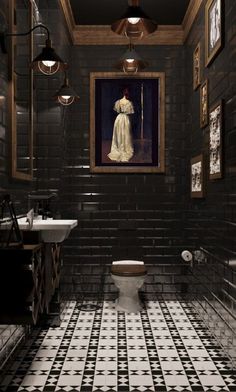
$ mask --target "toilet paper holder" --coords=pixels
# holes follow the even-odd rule
[[[190,264],[192,268],[194,263],[201,264],[207,263],[206,262],[206,257],[203,251],[200,249],[201,250],[196,250],[192,252],[191,252],[188,250],[184,250],[181,252],[181,256],[184,262],[190,263]]]
[[[191,262],[193,259],[193,255],[190,251],[186,250],[182,251],[181,255],[182,259],[186,262]]]
[[[181,252],[181,256],[184,262],[189,263],[192,268],[193,266],[193,254],[188,250],[184,250]]]

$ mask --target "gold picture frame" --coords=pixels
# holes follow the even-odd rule
[[[203,128],[208,125],[208,85],[208,80],[206,79],[202,84],[200,88],[200,127]]]
[[[196,90],[199,86],[201,83],[201,71],[200,67],[201,57],[201,46],[199,41],[193,53],[193,89]]]
[[[205,193],[204,190],[204,165],[203,154],[201,154],[196,156],[191,159],[191,172],[190,176],[191,180],[191,198],[203,198]]]
[[[222,48],[223,44],[223,4],[222,0],[208,0],[205,7],[205,66],[209,66],[210,64]]]
[[[18,180],[29,181],[33,181],[33,138],[34,116],[34,103],[33,80],[33,69],[29,67],[28,63],[32,61],[33,55],[33,34],[30,34],[25,37],[14,35],[15,34],[22,33],[22,24],[27,32],[33,27],[33,0],[27,0],[24,5],[24,12],[19,12],[17,0],[9,0],[8,18],[9,28],[9,32],[13,35],[9,37],[8,44],[8,59],[9,63],[8,88],[8,120],[11,137],[11,177]],[[23,44],[25,50],[21,53]]]
[[[223,100],[220,100],[210,108],[209,115],[209,179],[211,180],[218,179],[222,178],[223,173],[222,168],[222,140],[223,140],[222,136],[223,128]]]
[[[128,75],[118,72],[94,72],[90,74],[90,171],[98,173],[163,173],[165,169],[164,161],[165,121],[165,74],[161,72],[142,72],[132,75]]]

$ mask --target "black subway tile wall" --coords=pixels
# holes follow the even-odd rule
[[[7,128],[7,85],[8,87],[7,78],[7,71],[6,73],[7,66],[6,57],[2,55],[0,57],[0,190],[6,188],[7,184],[6,173],[8,172],[7,161],[7,147],[6,143],[7,133],[6,127]],[[1,7],[1,14],[4,21],[5,12],[7,1],[3,1]]]
[[[235,122],[236,100],[235,65],[235,51],[236,33],[234,28],[236,21],[236,3],[229,0],[223,1],[224,7],[223,23],[225,27],[224,39],[225,43],[223,48],[213,61],[210,66],[205,67],[205,58],[204,54],[205,46],[204,6],[206,2],[203,2],[186,44],[188,79],[187,94],[189,98],[187,108],[192,120],[190,124],[188,140],[189,149],[187,167],[190,173],[190,158],[203,152],[205,160],[205,197],[201,199],[189,199],[189,209],[186,215],[185,227],[189,245],[194,249],[202,249],[203,257],[199,264],[197,260],[194,264],[189,285],[191,297],[202,316],[225,347],[235,363],[236,334],[235,321],[236,285],[235,279],[236,267],[236,206],[235,202],[236,182],[236,126]],[[209,126],[200,129],[199,108],[200,95],[199,88],[193,92],[192,83],[192,60],[193,52],[199,41],[201,45],[201,82],[208,78],[209,92],[209,107],[213,105],[223,98],[223,178],[213,180],[209,178]]]
[[[53,212],[58,214],[58,208],[60,194],[63,165],[64,135],[64,131],[63,127],[64,121],[64,111],[61,105],[54,100],[53,96],[63,83],[64,77],[64,73],[59,72],[51,76],[46,76],[38,73],[35,79],[35,90],[36,96],[35,101],[36,123],[35,146],[34,150],[35,164],[35,191],[38,193],[53,193],[58,196],[54,201]],[[70,42],[64,20],[59,8],[58,2],[54,0],[52,1],[38,1],[40,19],[49,29],[52,34],[52,44],[58,54],[67,64],[69,59]],[[36,37],[38,45],[42,44],[42,38]]]
[[[164,174],[96,174],[90,173],[89,148],[89,122],[90,114],[89,99],[90,89],[89,82],[90,72],[115,72],[113,65],[123,52],[124,48],[119,46],[74,46],[71,51],[71,58],[70,77],[73,82],[73,86],[80,96],[80,101],[69,108],[65,123],[65,147],[64,156],[63,187],[61,196],[61,209],[64,217],[79,218],[78,228],[73,230],[64,247],[65,270],[65,280],[76,268],[87,267],[92,264],[110,265],[113,260],[126,259],[140,259],[149,264],[174,264],[180,262],[180,254],[185,241],[182,228],[183,213],[186,199],[184,172],[186,152],[185,116],[186,100],[185,88],[186,84],[184,68],[185,60],[185,48],[180,46],[139,47],[140,55],[151,63],[148,71],[165,72],[166,80],[166,100],[168,104],[166,108],[166,168]]]

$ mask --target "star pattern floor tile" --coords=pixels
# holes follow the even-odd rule
[[[7,369],[3,375],[0,387],[0,392],[122,392],[186,392],[190,391],[201,392],[223,392],[236,391],[236,370],[232,369],[230,362],[214,338],[195,312],[190,303],[174,300],[169,301],[159,300],[148,300],[140,313],[131,313],[117,312],[113,301],[104,301],[101,307],[95,311],[83,311],[74,300],[69,303],[64,313],[60,327],[34,330],[31,337],[17,354],[11,367]]]

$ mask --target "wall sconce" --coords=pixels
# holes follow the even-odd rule
[[[61,104],[65,106],[68,106],[79,99],[79,97],[69,84],[69,81],[65,71],[64,81],[61,87],[60,88],[53,97],[55,99]]]
[[[113,22],[111,26],[112,31],[120,35],[124,35],[131,38],[141,38],[154,32],[157,28],[157,23],[148,17],[140,7],[139,4],[139,0],[131,0],[131,5],[129,5],[124,15],[120,17],[117,21]]]
[[[25,33],[18,33],[14,34],[6,33],[0,33],[0,46],[3,53],[7,54],[6,45],[6,38],[9,36],[24,36],[28,35],[36,29],[41,27],[47,31],[47,37],[46,41],[45,46],[40,54],[36,57],[34,59],[31,64],[31,67],[35,70],[47,75],[52,75],[59,71],[63,71],[67,66],[62,59],[58,56],[54,50],[51,45],[50,33],[48,29],[45,25],[39,24],[32,28],[32,29]]]
[[[128,50],[124,53],[115,65],[116,68],[126,73],[136,73],[141,70],[148,66],[148,63],[143,60],[139,54],[135,51],[134,47],[130,44]]]

